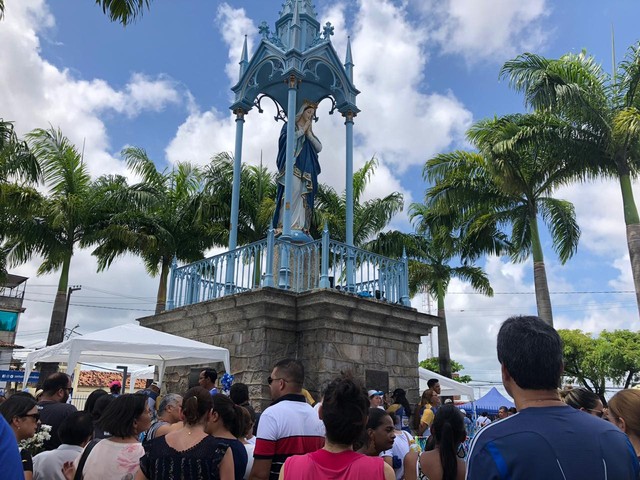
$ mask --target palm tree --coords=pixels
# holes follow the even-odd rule
[[[148,273],[153,276],[160,275],[156,303],[156,314],[165,310],[168,275],[174,254],[180,261],[192,262],[202,259],[206,250],[214,245],[212,229],[213,219],[220,217],[216,203],[204,190],[202,171],[189,163],[180,163],[170,170],[159,171],[143,149],[136,147],[128,147],[121,152],[131,172],[142,179],[139,183],[129,186],[122,177],[102,178],[104,191],[108,193],[110,214],[92,238],[99,246],[92,252],[98,259],[98,270],[107,269],[117,257],[128,252],[142,257]]]
[[[248,165],[243,163],[241,167],[240,180],[240,195],[238,229],[238,245],[245,245],[265,238],[271,222],[275,208],[275,195],[276,189],[275,176],[263,166]],[[219,210],[218,215],[221,221],[215,224],[215,243],[221,245],[227,245],[229,234],[228,222],[230,217],[230,210],[233,181],[233,156],[225,151],[214,156],[209,164],[204,168],[203,175],[204,188],[211,196],[216,198],[217,205],[229,207],[227,211]]]
[[[354,223],[353,228],[354,246],[360,246],[373,238],[386,227],[394,216],[403,209],[403,197],[401,193],[394,192],[382,198],[377,198],[365,201],[360,200],[362,195],[378,164],[377,158],[373,157],[354,173],[353,180]],[[346,198],[344,192],[340,197],[333,188],[320,183],[316,199],[316,203],[312,225],[313,238],[321,238],[323,225],[327,222],[332,238],[341,241],[345,241],[346,227]]]
[[[458,266],[451,266],[452,261],[464,250],[463,244],[464,238],[454,236],[449,228],[443,225],[425,227],[426,217],[422,217],[426,212],[426,206],[418,204],[412,204],[412,218],[422,225],[423,234],[410,234],[394,231],[379,234],[377,238],[367,244],[367,248],[383,255],[399,258],[405,251],[409,260],[409,283],[410,297],[424,290],[437,299],[437,314],[440,319],[438,334],[439,372],[450,379],[452,372],[445,304],[445,297],[450,280],[455,277],[469,282],[475,290],[489,296],[494,294],[486,275],[482,269],[473,265],[464,263]]]
[[[33,205],[34,199],[38,198],[38,194],[32,187],[41,180],[41,168],[36,158],[30,151],[26,142],[19,139],[13,127],[13,123],[0,119],[0,241],[4,240],[9,224],[31,214],[30,209]],[[6,276],[6,250],[3,246],[0,250],[0,281]]]
[[[593,178],[600,176],[618,179],[621,191],[629,252],[638,305],[640,310],[640,219],[632,191],[631,178],[637,174],[640,161],[640,42],[630,47],[624,61],[619,64],[612,75],[608,75],[596,61],[585,53],[564,55],[558,59],[549,59],[529,53],[523,54],[504,64],[500,76],[508,78],[511,86],[516,90],[525,93],[525,103],[537,110],[553,113],[571,125],[573,141],[578,148],[567,150],[559,160],[572,166],[578,179]]]
[[[97,220],[96,213],[99,208],[99,201],[94,192],[89,173],[77,150],[59,130],[52,128],[48,130],[38,129],[26,135],[31,151],[41,164],[47,193],[38,197],[31,206],[31,215],[26,215],[9,225],[6,247],[9,254],[9,260],[14,264],[21,264],[36,256],[41,256],[43,260],[37,272],[39,275],[60,270],[60,274],[57,291],[54,302],[47,341],[47,345],[59,344],[63,339],[66,316],[66,304],[71,260],[76,247],[88,245],[87,236]],[[41,369],[42,378],[55,369],[57,364],[48,364]]]
[[[436,213],[458,212],[470,232],[497,227],[510,227],[510,254],[513,261],[524,261],[529,255],[533,256],[536,299],[539,316],[549,324],[553,324],[552,312],[538,222],[539,215],[549,229],[555,250],[563,264],[576,252],[580,231],[575,219],[574,207],[570,202],[553,198],[554,190],[567,182],[571,172],[564,164],[555,160],[557,152],[555,148],[550,148],[540,133],[548,131],[546,122],[557,127],[555,119],[533,115],[511,115],[500,118],[479,121],[468,132],[469,139],[480,149],[480,153],[457,151],[439,155],[427,162],[424,169],[425,180],[436,183],[426,194],[426,205]]]
[[[96,4],[101,6],[104,13],[108,15],[111,21],[115,21],[119,22],[124,26],[128,25],[142,15],[146,7],[149,10],[151,0],[96,0]]]

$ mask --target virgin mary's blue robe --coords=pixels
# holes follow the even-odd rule
[[[305,135],[300,136],[294,147],[295,162],[294,165],[294,175],[305,181],[306,187],[306,193],[302,195],[306,198],[305,208],[306,212],[306,216],[309,220],[309,224],[313,213],[315,197],[318,187],[317,179],[321,169],[318,159],[318,154],[312,144],[308,140]],[[278,170],[276,200],[276,207],[272,223],[274,228],[278,228],[278,224],[284,191],[284,180],[286,164],[287,128],[286,121],[281,130],[278,146],[277,164]]]

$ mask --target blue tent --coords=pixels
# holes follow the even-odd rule
[[[487,412],[491,415],[496,415],[500,406],[513,407],[515,406],[513,402],[505,397],[493,386],[490,391],[476,401],[467,403],[462,405],[457,406],[471,412],[475,411],[479,414],[483,412]]]

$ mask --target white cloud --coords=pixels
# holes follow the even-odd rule
[[[67,69],[61,70],[41,57],[39,37],[56,23],[44,0],[25,0],[7,5],[7,13],[0,29],[0,64],[12,67],[0,69],[0,90],[3,100],[1,113],[4,118],[15,121],[16,129],[21,135],[35,128],[59,127],[66,136],[82,150],[84,145],[84,156],[91,173],[95,175],[106,173],[124,173],[124,164],[112,154],[107,130],[102,117],[106,112],[134,117],[145,111],[161,111],[166,105],[182,103],[183,95],[172,80],[161,74],[155,78],[137,73],[133,73],[128,83],[119,91],[100,78],[87,80],[77,78]]]
[[[229,60],[226,66],[225,70],[231,83],[236,83],[238,80],[240,68],[239,64],[245,36],[247,36],[248,52],[253,51],[253,38],[257,34],[258,30],[251,19],[246,16],[246,12],[243,8],[235,9],[225,2],[218,7],[216,21],[220,27],[220,32],[225,42],[229,47],[228,56]]]
[[[523,2],[516,2],[509,0],[414,0],[415,7],[422,10],[422,18],[428,25],[431,40],[435,42],[444,53],[462,55],[470,65],[485,59],[502,60],[524,51],[536,51],[543,47],[549,34],[544,30],[542,22],[549,14],[549,7],[545,0],[534,0]]]

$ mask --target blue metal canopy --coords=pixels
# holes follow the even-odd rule
[[[359,92],[353,84],[351,50],[349,43],[345,63],[342,64],[330,40],[334,29],[328,21],[322,29],[310,0],[285,0],[273,33],[265,21],[258,27],[263,39],[249,62],[247,57],[246,38],[240,65],[240,80],[232,89],[236,96],[234,103],[230,107],[233,112],[240,110],[247,112],[255,105],[260,109],[260,100],[262,95],[272,98],[278,105],[281,118],[288,110],[288,86],[291,81],[297,81],[296,112],[305,100],[317,103],[326,98],[330,98],[335,109],[344,114],[350,112],[355,116],[359,111],[356,106],[356,97]]]

